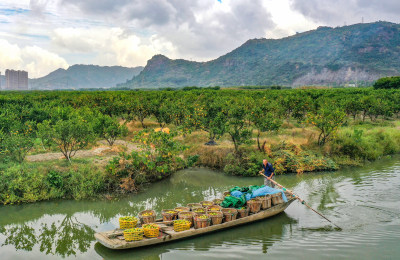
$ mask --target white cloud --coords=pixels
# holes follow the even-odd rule
[[[7,69],[27,70],[30,78],[33,78],[43,76],[58,68],[67,68],[68,65],[65,59],[56,54],[43,49],[37,46],[26,46],[22,48],[15,44],[12,44],[5,40],[0,40],[0,60],[1,62],[0,69],[3,73]]]
[[[154,55],[160,53],[166,53],[174,55],[175,51],[175,47],[169,42],[154,35],[148,38],[142,38],[134,34],[127,32],[120,28],[57,28],[54,32],[51,38],[53,44],[57,47],[62,48],[66,51],[72,53],[93,53],[94,57],[93,63],[101,65],[117,65],[133,67],[143,65]]]

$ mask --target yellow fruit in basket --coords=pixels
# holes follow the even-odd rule
[[[125,221],[137,221],[137,218],[132,216],[123,216],[125,217],[120,217],[120,220]]]
[[[145,229],[159,229],[159,226],[155,224],[146,224],[142,226],[144,230]]]

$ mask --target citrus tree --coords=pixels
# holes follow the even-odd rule
[[[319,130],[318,144],[321,146],[325,144],[333,134],[337,132],[338,128],[344,123],[346,117],[346,113],[341,109],[337,107],[328,105],[323,105],[320,109],[313,113],[308,113],[308,122],[318,128]]]
[[[110,117],[110,116],[99,113],[94,121],[93,125],[93,129],[96,134],[101,138],[107,141],[110,146],[112,146],[118,137],[124,136],[127,134],[128,130],[125,124],[120,124],[116,118]]]
[[[253,123],[254,126],[257,130],[257,146],[260,151],[265,151],[264,146],[265,148],[266,140],[261,146],[260,141],[260,137],[261,133],[265,132],[269,132],[278,131],[283,123],[281,119],[277,108],[278,104],[273,102],[272,103],[260,102],[254,106],[250,114],[250,119]]]
[[[93,130],[92,123],[88,121],[77,112],[72,114],[66,119],[58,119],[54,121],[47,120],[39,124],[38,123],[38,127],[39,135],[45,145],[49,146],[56,145],[60,151],[69,162],[71,162],[71,158],[75,156],[76,152],[85,148],[92,142],[95,140],[95,134]]]
[[[206,99],[193,105],[190,115],[187,118],[190,126],[195,129],[199,129],[208,133],[209,141],[205,144],[210,145],[216,145],[215,140],[220,138],[224,134],[226,130],[226,113],[223,112],[222,102],[217,98],[213,100]]]
[[[235,104],[230,104],[226,103],[224,108],[222,112],[226,114],[225,125],[226,131],[229,135],[234,145],[235,153],[238,153],[240,145],[245,144],[250,142],[252,133],[251,129],[249,129],[246,119],[247,115],[248,115],[246,110],[243,105],[238,102]]]

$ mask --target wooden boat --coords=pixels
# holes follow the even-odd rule
[[[283,212],[295,199],[291,197],[288,202],[276,205],[270,208],[248,216],[220,224],[198,229],[192,228],[186,231],[174,232],[173,227],[168,225],[170,223],[163,222],[159,219],[156,223],[160,225],[160,235],[156,238],[143,238],[143,240],[138,241],[126,242],[123,237],[123,231],[119,229],[112,230],[112,231],[96,233],[95,236],[96,240],[104,246],[110,249],[125,249],[149,246],[185,238],[206,234],[212,232],[229,228],[265,219]]]

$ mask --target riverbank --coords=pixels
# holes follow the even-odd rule
[[[142,144],[139,139],[132,143],[132,138],[139,132],[143,130],[138,122],[128,123],[129,134],[124,140],[120,140],[111,148],[103,149],[104,153],[92,153],[99,150],[99,146],[93,146],[91,150],[81,152],[84,156],[79,156],[70,163],[60,157],[54,160],[54,153],[45,161],[46,154],[39,155],[34,150],[35,158],[42,158],[42,160],[26,162],[22,164],[2,164],[0,168],[0,203],[5,204],[25,203],[53,199],[77,199],[100,198],[111,199],[122,194],[140,191],[142,186],[168,177],[177,170],[189,167],[205,167],[222,171],[226,174],[240,176],[257,176],[261,160],[266,157],[273,163],[277,174],[295,173],[299,174],[316,171],[331,171],[336,170],[343,166],[359,166],[371,161],[400,152],[400,121],[385,121],[373,122],[352,122],[340,128],[336,136],[328,143],[323,146],[318,146],[316,138],[316,130],[311,127],[305,127],[295,122],[285,123],[280,131],[275,133],[262,134],[260,138],[261,142],[265,143],[263,151],[258,151],[255,136],[252,142],[242,146],[238,153],[234,153],[234,148],[227,135],[222,136],[215,145],[204,145],[208,140],[207,133],[196,131],[186,135],[170,136],[175,142],[181,144],[184,149],[174,151],[174,158],[165,159],[170,150],[163,150],[166,154],[156,158],[163,158],[170,163],[161,163],[155,168],[149,167],[157,159],[147,156]],[[143,177],[132,182],[126,169],[138,167],[134,160],[145,162],[141,167],[145,169],[138,175]],[[146,126],[156,126],[152,120],[146,120]],[[169,126],[171,131],[175,130],[173,126]],[[134,152],[136,157],[131,157]],[[149,147],[148,152],[153,148]],[[102,143],[98,144],[103,147]]]

